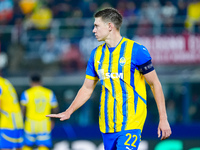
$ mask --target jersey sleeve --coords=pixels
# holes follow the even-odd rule
[[[151,57],[147,49],[147,48],[142,45],[138,45],[137,51],[136,54],[136,65],[138,66],[144,64],[150,60],[151,60]]]
[[[51,102],[50,100],[51,106],[52,108],[56,108],[58,105],[57,99],[55,94],[52,92]]]
[[[147,49],[147,48],[142,45],[138,45],[138,48],[136,54],[136,64],[139,70],[142,74],[146,74],[154,70],[154,69],[151,59],[152,59]]]
[[[28,99],[26,95],[26,91],[25,91],[21,94],[20,101],[21,105],[26,106],[27,102],[28,104]]]
[[[98,80],[99,79],[97,74],[95,70],[94,64],[94,60],[95,54],[96,49],[94,49],[91,54],[90,57],[90,58],[87,65],[86,74],[86,78],[92,80]]]

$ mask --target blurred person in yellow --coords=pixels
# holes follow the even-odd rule
[[[32,15],[30,19],[31,19],[31,21],[37,29],[47,29],[50,25],[52,18],[52,13],[50,9],[44,6],[39,6],[41,7],[37,9]]]
[[[185,24],[186,28],[191,32],[195,31],[194,30],[194,27],[196,23],[200,23],[200,1],[198,0],[192,0],[190,4],[188,5],[187,10],[187,16]]]
[[[49,28],[50,25],[52,20],[53,15],[51,9],[50,9],[44,4],[40,1],[38,1],[33,11],[29,16],[28,14],[26,21],[25,20],[25,25],[29,28],[35,28],[40,30],[44,30],[48,28]]]
[[[17,94],[12,84],[6,79],[0,76],[0,149],[3,150],[7,150],[15,148],[16,150],[20,150],[22,148],[23,144],[23,120],[21,111],[18,99]]]
[[[22,93],[20,101],[22,106],[22,110],[25,117],[25,123],[24,132],[25,136],[24,137],[24,145],[23,150],[30,150],[35,146],[37,146],[39,150],[46,150],[52,147],[51,134],[51,130],[53,127],[53,123],[50,119],[45,116],[51,112],[58,112],[58,105],[56,97],[52,90],[46,88],[41,85],[41,76],[38,74],[33,74],[30,79],[31,81],[31,87]]]

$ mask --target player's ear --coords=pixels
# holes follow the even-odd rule
[[[112,31],[114,26],[114,24],[110,22],[108,24],[109,27],[109,31]]]

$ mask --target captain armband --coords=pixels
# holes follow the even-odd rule
[[[140,73],[144,74],[143,75],[148,73],[154,70],[154,69],[153,65],[150,59],[148,62],[147,60],[147,62],[143,64],[138,66]]]

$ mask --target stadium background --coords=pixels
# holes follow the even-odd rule
[[[92,32],[93,26],[93,13],[99,9],[110,6],[117,8],[123,16],[124,20],[121,31],[122,35],[138,42],[146,46],[149,50],[153,58],[153,62],[158,74],[158,76],[163,86],[163,90],[165,95],[168,118],[172,128],[172,136],[167,141],[160,141],[157,137],[158,114],[155,102],[149,87],[147,85],[148,99],[148,116],[144,128],[140,150],[166,150],[170,149],[177,150],[200,150],[200,43],[200,1],[196,0],[143,0],[139,1],[135,0],[109,0],[105,1],[101,0],[0,0],[0,67],[1,75],[9,79],[17,90],[18,96],[29,87],[29,75],[36,71],[41,73],[43,77],[43,85],[54,91],[58,99],[60,111],[64,111],[70,104],[76,93],[83,83],[87,62],[91,51],[99,44],[94,37]],[[52,133],[54,145],[53,149],[58,150],[64,149],[67,150],[89,150],[102,149],[102,139],[98,127],[98,109],[100,89],[100,84],[98,84],[90,100],[82,107],[73,114],[70,120],[62,122],[57,120]]]

